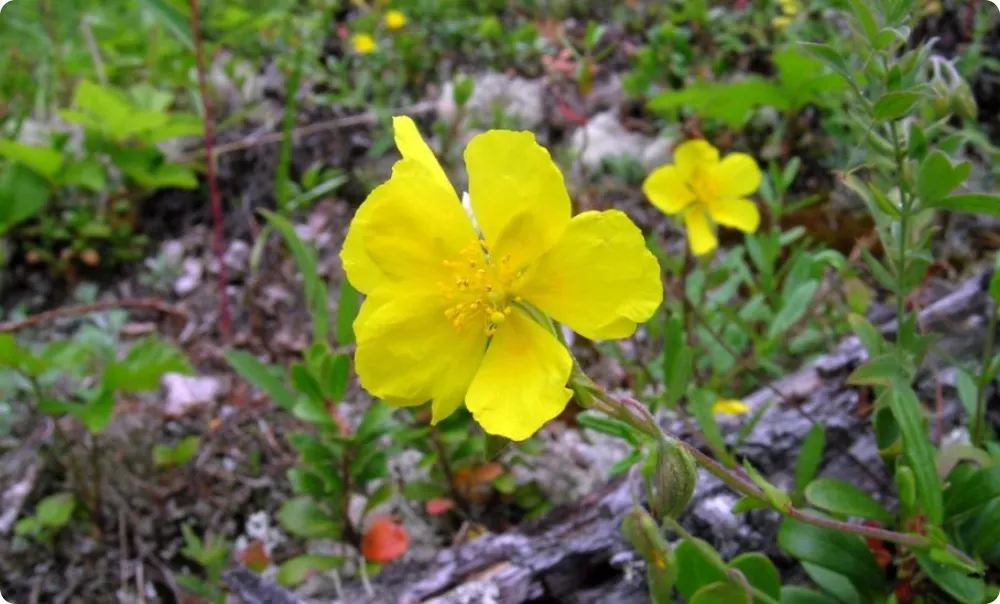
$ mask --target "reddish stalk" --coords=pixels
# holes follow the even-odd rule
[[[205,143],[207,175],[213,217],[215,253],[219,268],[218,280],[219,296],[219,306],[222,334],[227,342],[231,340],[233,328],[226,287],[228,281],[226,267],[224,260],[224,245],[223,214],[221,196],[215,172],[214,137],[211,103],[206,82],[206,74],[199,20],[198,0],[189,0],[192,12],[191,23],[194,42],[199,89],[205,121],[204,138]]]

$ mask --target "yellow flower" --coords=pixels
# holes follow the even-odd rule
[[[477,224],[473,224],[453,186],[411,119],[399,116],[394,118],[395,142],[404,159],[396,163],[389,180],[375,189],[357,210],[340,255],[349,282],[367,296],[354,325],[357,342],[356,369],[362,385],[374,395],[400,407],[432,401],[432,422],[440,421],[464,404],[487,432],[516,440],[525,440],[564,409],[572,394],[567,386],[574,363],[570,353],[547,326],[549,317],[594,340],[627,338],[659,308],[663,294],[658,262],[648,250],[639,230],[622,211],[586,212],[571,218],[571,202],[560,170],[530,132],[491,130],[472,139],[463,153],[469,177],[469,204]]]
[[[375,51],[377,47],[375,39],[370,34],[364,33],[360,33],[353,36],[351,42],[354,51],[359,54],[369,54]]]
[[[405,14],[398,10],[389,10],[386,14],[384,18],[385,23],[388,28],[389,29],[394,31],[402,28],[406,25],[407,21]]]
[[[798,14],[799,7],[799,3],[795,0],[780,0],[780,4],[781,10],[783,14],[789,17],[793,17]]]
[[[792,20],[790,17],[784,16],[776,16],[771,20],[772,26],[776,29],[783,30],[792,24]]]
[[[688,233],[690,249],[696,255],[706,254],[717,248],[718,240],[709,219],[721,225],[736,228],[747,233],[755,232],[760,223],[760,214],[755,204],[745,197],[753,194],[760,186],[762,175],[754,159],[748,155],[740,153],[730,154],[720,161],[718,150],[704,140],[692,140],[679,145],[674,152],[674,164],[661,167],[652,172],[643,184],[643,190],[653,205],[669,215],[682,214]]]
[[[741,401],[736,399],[720,399],[712,405],[712,413],[717,415],[740,416],[748,413],[751,409],[748,405]]]

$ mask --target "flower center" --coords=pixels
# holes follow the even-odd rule
[[[694,172],[689,183],[689,186],[699,200],[704,203],[717,198],[719,191],[718,185],[714,180],[699,170]]]
[[[520,301],[519,297],[510,295],[515,281],[523,274],[523,270],[513,267],[510,255],[505,255],[498,259],[491,258],[485,242],[481,241],[464,249],[456,259],[445,260],[443,264],[453,272],[451,280],[439,283],[443,296],[449,304],[443,313],[458,333],[471,326],[480,326],[486,335],[492,336],[498,327],[512,311],[511,301]]]

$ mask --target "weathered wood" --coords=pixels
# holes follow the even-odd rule
[[[361,585],[345,585],[343,601],[330,597],[311,601],[327,604],[455,604],[548,602],[637,604],[648,602],[640,563],[620,534],[618,526],[632,502],[626,482],[620,478],[580,501],[552,512],[540,521],[508,534],[489,534],[464,545],[441,551],[433,561],[391,566],[374,583],[375,596],[369,596]],[[850,372],[868,358],[858,339],[853,337],[797,372],[743,399],[751,406],[772,405],[738,452],[780,487],[792,487],[798,447],[815,422],[825,425],[828,445],[821,474],[849,481],[885,499],[890,486],[863,410],[868,392],[845,383]],[[738,497],[718,480],[702,471],[695,497],[681,521],[692,533],[714,545],[726,559],[746,551],[764,551],[782,567],[791,568],[773,540],[780,516],[766,509],[734,517],[731,510]],[[984,337],[987,275],[979,274],[920,312],[921,328],[943,334],[936,352],[967,360],[977,358]],[[957,423],[959,411],[947,373],[934,370],[935,364],[944,367],[934,356],[918,380],[917,388],[926,404],[934,406],[939,388],[943,394],[942,428],[949,429]],[[664,420],[665,429],[682,438],[690,437],[680,422]],[[895,328],[891,322],[881,329],[890,338]]]

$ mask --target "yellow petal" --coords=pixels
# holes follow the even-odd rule
[[[748,405],[741,401],[736,399],[720,399],[713,405],[712,410],[713,414],[733,416],[734,417],[743,415],[749,412],[751,409]]]
[[[565,408],[573,393],[566,387],[572,368],[572,360],[568,351],[553,335],[519,311],[515,311],[505,321],[491,341],[481,366],[473,380],[466,398],[466,406],[486,432],[516,441],[525,440],[539,430],[545,423],[559,415]]]
[[[464,153],[469,177],[469,191],[472,207],[491,254],[497,259],[510,254],[512,266],[520,266],[535,259],[556,244],[568,225],[571,214],[571,203],[562,174],[545,149],[536,143],[533,133],[492,130],[472,138]]]
[[[762,174],[755,160],[751,156],[741,153],[733,153],[728,155],[712,169],[710,177],[714,182],[716,190],[721,197],[728,198],[749,196],[756,192],[762,182]]]
[[[445,268],[444,261],[456,258],[462,251],[477,242],[477,234],[453,191],[445,190],[420,170],[410,170],[397,174],[374,190],[360,207],[350,225],[348,236],[341,253],[341,259],[349,281],[361,292],[369,294],[386,282],[422,278],[434,284],[443,279],[451,278],[451,269]]]
[[[717,149],[705,140],[695,139],[683,143],[676,148],[673,153],[674,163],[683,181],[689,182],[694,172],[711,168],[719,163],[719,153]]]
[[[695,194],[682,177],[680,172],[675,165],[668,165],[657,169],[648,176],[643,184],[643,191],[652,204],[667,214],[677,214],[689,205],[695,198]]]
[[[756,205],[748,199],[726,199],[711,202],[707,206],[709,214],[716,223],[741,230],[746,233],[754,233],[760,225],[760,214]]]
[[[593,339],[611,339],[627,337],[633,334],[637,323],[648,321],[662,301],[663,291],[658,261],[648,249],[641,232],[624,213],[616,210],[601,212],[584,212],[573,218],[561,240],[533,266],[518,294],[535,307],[584,336]]]
[[[689,208],[685,214],[685,223],[688,233],[688,239],[690,248],[693,254],[700,256],[711,252],[717,247],[718,241],[711,225],[709,222],[707,213],[704,208],[699,205]]]
[[[393,285],[381,288],[364,302],[355,325],[357,341],[355,364],[361,385],[373,395],[400,406],[433,400],[432,412],[436,422],[459,407],[485,352],[487,339],[483,330],[471,329],[456,331],[444,313],[447,303],[433,286],[422,290],[412,286]]]
[[[395,116],[393,120],[394,137],[397,148],[405,160],[412,160],[416,162],[426,171],[430,178],[434,179],[441,188],[458,197],[445,172],[431,149],[421,135],[414,121],[409,116]]]

